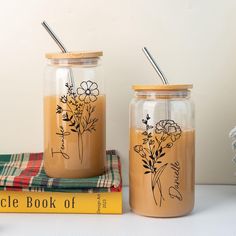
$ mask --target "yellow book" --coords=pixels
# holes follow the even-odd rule
[[[46,175],[43,166],[43,153],[0,154],[0,212],[49,213],[78,213],[111,214],[122,214],[122,191],[121,168],[120,159],[114,150],[108,150],[106,153],[106,174],[85,179],[62,179],[51,178]],[[67,192],[61,192],[64,188]],[[102,190],[107,192],[98,192]],[[88,192],[80,192],[83,190]],[[72,192],[77,190],[78,192]]]
[[[111,192],[89,193],[75,193],[53,192],[38,192],[4,191],[0,191],[0,212],[38,213],[78,213],[111,214],[122,214],[122,192]]]

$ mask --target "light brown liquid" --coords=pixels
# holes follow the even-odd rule
[[[80,119],[81,127],[77,130],[84,131],[82,124],[87,124],[87,129],[82,135],[77,132],[70,131],[76,127],[70,126],[73,121],[63,121],[62,118],[63,113],[56,113],[57,105],[60,105],[63,110],[68,110],[68,116],[74,112],[73,107],[71,112],[68,108],[67,104],[61,102],[59,96],[46,96],[44,99],[44,168],[48,176],[58,178],[83,178],[90,177],[102,174],[104,172],[105,164],[105,148],[106,144],[105,137],[105,121],[106,117],[105,110],[105,96],[100,94],[95,102],[90,103],[94,110],[91,114],[90,120],[85,105]],[[92,120],[96,118],[97,120],[92,127]]]
[[[156,164],[157,170],[164,165],[167,164],[159,178],[159,182],[155,185],[153,192],[152,189],[152,178],[153,174],[151,173],[144,174],[148,169],[143,167],[142,157],[138,153],[134,151],[134,145],[143,144],[143,136],[141,130],[130,129],[130,134],[130,192],[130,206],[135,213],[147,216],[160,217],[172,217],[184,215],[188,213],[193,209],[194,203],[194,188],[195,176],[194,172],[195,164],[194,166],[195,150],[195,135],[194,130],[183,131],[180,138],[174,142],[172,148],[166,148],[163,150],[164,156],[158,160],[163,162]],[[161,198],[160,190],[157,184],[161,182],[161,190],[163,198]]]

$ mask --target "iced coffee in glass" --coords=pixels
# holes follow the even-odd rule
[[[100,63],[102,52],[81,52],[79,53],[52,53],[46,54],[48,61],[46,72],[44,87],[44,167],[48,176],[58,178],[83,178],[101,175],[104,171],[105,162],[106,130],[105,126],[106,122],[106,99],[103,88],[103,78],[100,69]]]
[[[134,86],[135,96],[130,105],[130,143],[129,154],[130,166],[129,173],[130,195],[130,204],[132,211],[140,215],[156,217],[173,217],[185,215],[192,211],[194,204],[194,196],[195,140],[194,115],[193,104],[191,100],[190,91],[193,85],[184,84],[176,85],[144,86],[140,85]]]

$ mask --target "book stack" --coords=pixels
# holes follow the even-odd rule
[[[6,155],[0,155],[0,212],[17,212],[40,213],[83,213],[106,214],[122,214],[122,192],[121,169],[120,159],[114,150],[109,150],[106,156],[107,159],[106,170],[103,175],[91,178],[81,179],[49,178],[46,174],[43,168],[43,153],[29,153]]]

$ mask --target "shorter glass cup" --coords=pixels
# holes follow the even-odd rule
[[[195,178],[194,174],[195,162],[195,140],[194,117],[194,109],[193,104],[190,98],[190,90],[193,85],[162,85],[158,86],[132,86],[135,92],[135,96],[130,105],[130,143],[129,156],[130,166],[129,173],[130,195],[130,205],[132,210],[136,213],[141,215],[157,217],[172,217],[181,216],[191,212],[194,206],[194,188]]]

